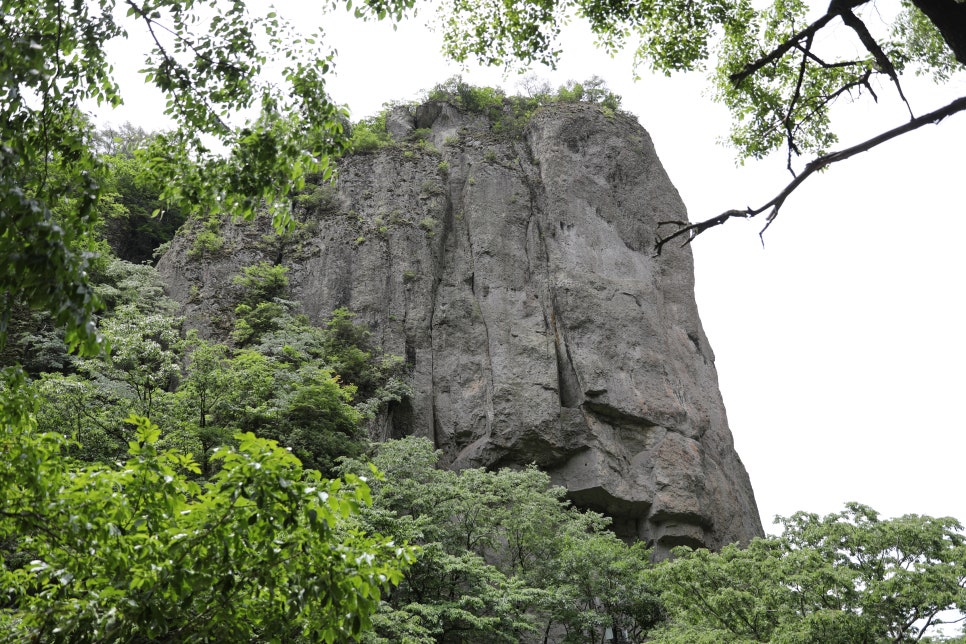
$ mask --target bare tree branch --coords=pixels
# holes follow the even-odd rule
[[[784,129],[787,148],[787,168],[791,174],[795,175],[791,157],[799,155],[796,132],[802,124],[809,120],[808,116],[798,122],[793,118],[797,105],[804,99],[801,94],[810,61],[825,69],[860,65],[867,70],[861,77],[848,83],[820,103],[826,105],[839,95],[857,86],[866,86],[875,99],[875,94],[868,80],[873,70],[868,67],[869,63],[865,61],[851,61],[828,64],[811,52],[815,34],[836,17],[840,17],[845,25],[855,32],[864,47],[871,55],[879,72],[888,75],[895,86],[901,99],[907,107],[911,120],[915,116],[901,86],[895,66],[869,31],[864,22],[855,15],[853,9],[864,4],[869,0],[832,0],[825,14],[806,28],[791,36],[769,53],[755,61],[747,64],[741,71],[730,76],[731,83],[737,88],[743,81],[771,63],[780,59],[792,49],[802,52],[795,86],[781,122]],[[819,113],[817,108],[811,115]]]
[[[795,142],[794,132],[795,128],[792,116],[795,110],[795,105],[801,97],[801,90],[806,74],[811,47],[813,43],[814,38],[811,34],[806,37],[804,47],[800,42],[795,46],[802,51],[802,57],[795,87],[785,115],[783,119],[783,124],[786,130],[787,154],[787,169],[794,177],[795,173],[792,164],[792,159],[793,153],[797,156],[801,154]]]
[[[906,106],[909,111],[910,118],[914,117],[912,109],[903,92],[895,67],[876,41],[869,32],[864,22],[857,17],[850,9],[842,9],[839,14],[846,25],[855,31],[863,45],[873,56],[878,66],[889,76]]]
[[[766,219],[766,223],[759,234],[763,234],[774,220],[785,201],[809,176],[830,165],[845,160],[897,137],[929,124],[934,124],[958,112],[966,110],[966,96],[962,96],[941,108],[913,119],[903,125],[887,131],[849,148],[820,156],[808,163],[804,170],[789,183],[779,194],[759,208],[733,209],[712,218],[696,223],[676,221],[660,221],[657,226],[674,225],[679,227],[675,232],[663,237],[659,236],[655,244],[655,254],[660,255],[665,245],[678,238],[684,238],[682,246],[688,245],[700,234],[709,229],[720,225],[733,218],[752,218],[766,211],[770,211]]]
[[[813,118],[820,113],[822,107],[831,103],[840,96],[845,93],[851,93],[852,89],[865,87],[869,92],[875,101],[878,102],[878,98],[874,90],[869,81],[874,71],[870,69],[866,69],[862,76],[845,84],[830,94],[823,96],[819,96],[813,97],[809,104],[814,106],[811,111],[799,118],[795,126],[796,130],[800,129]],[[792,171],[793,176],[796,173]]]
[[[838,61],[830,63],[823,60],[810,50],[806,51],[800,43],[795,43],[794,47],[806,54],[810,60],[811,60],[821,67],[827,69],[850,67],[862,65],[867,65],[866,61],[856,60],[842,61]]]

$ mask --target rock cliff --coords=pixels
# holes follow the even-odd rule
[[[301,225],[292,236],[273,237],[267,222],[222,226],[222,250],[199,258],[192,248],[191,229],[175,239],[159,266],[173,297],[181,302],[189,324],[213,335],[226,323],[224,289],[241,267],[263,260],[287,265],[293,293],[312,321],[322,321],[337,307],[346,306],[371,328],[385,350],[405,357],[416,394],[391,408],[371,431],[379,439],[415,434],[432,438],[450,467],[513,467],[535,462],[569,491],[574,503],[609,514],[619,535],[649,540],[661,551],[679,544],[715,547],[763,534],[749,478],[735,450],[718,387],[713,355],[696,311],[691,250],[668,247],[660,257],[653,255],[657,221],[686,219],[684,206],[662,167],[647,133],[633,118],[586,104],[559,104],[536,111],[521,134],[496,134],[489,119],[431,102],[412,112],[397,108],[386,121],[399,144],[342,160],[335,190],[320,185],[296,212]]]

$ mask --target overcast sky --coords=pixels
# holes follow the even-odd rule
[[[799,511],[834,512],[851,499],[870,505],[887,516],[915,513],[966,518],[963,472],[966,459],[966,422],[963,409],[966,360],[963,241],[966,236],[966,181],[963,150],[966,139],[966,114],[959,114],[840,164],[809,180],[789,199],[761,245],[757,233],[763,222],[737,222],[708,232],[694,243],[698,308],[715,354],[721,387],[737,449],[750,474],[766,531],[777,532],[771,518]],[[569,29],[559,70],[533,69],[554,85],[600,75],[652,136],[659,156],[694,220],[707,218],[728,209],[762,205],[789,181],[782,156],[736,168],[732,151],[716,143],[727,132],[728,114],[702,94],[706,86],[702,74],[666,78],[648,76],[634,83],[629,55],[612,59],[594,49],[589,34],[578,26]],[[385,101],[413,99],[461,69],[441,59],[439,37],[417,20],[404,23],[395,32],[388,24],[364,24],[343,16],[301,16],[300,23],[322,22],[338,57],[330,88],[334,99],[351,107],[353,120],[376,113]],[[882,89],[879,104],[838,110],[843,148],[909,118],[892,91]],[[966,93],[963,74],[939,91],[926,79],[909,79],[905,90],[918,114],[930,111]],[[128,120],[148,128],[162,126],[157,104],[143,104],[133,95],[126,109],[105,117],[116,123]],[[497,70],[462,69],[465,79],[477,85],[501,85],[512,94],[520,77]]]

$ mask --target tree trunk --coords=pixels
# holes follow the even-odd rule
[[[943,38],[954,54],[955,59],[966,66],[966,2],[959,2],[955,0],[912,0],[913,4],[929,18],[939,30]]]

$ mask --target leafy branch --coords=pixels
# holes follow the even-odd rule
[[[747,63],[740,71],[730,75],[729,79],[735,87],[740,87],[743,81],[768,65],[778,61],[792,48],[801,47],[801,43],[808,41],[820,30],[826,26],[836,15],[827,13],[804,29],[791,36],[780,45],[767,54],[754,61]]]
[[[210,64],[216,64],[213,60],[198,49],[190,39],[157,21],[144,7],[139,6],[132,0],[126,0],[126,4],[130,7],[129,12],[142,20],[147,28],[158,52],[163,59],[163,63],[157,66],[156,74],[163,76],[167,82],[157,83],[162,90],[171,90],[175,84],[183,93],[193,92],[199,95],[200,103],[211,118],[213,126],[223,135],[231,133],[232,128],[222,120],[209,100],[198,92],[187,71],[167,50],[161,42],[155,30],[156,27],[165,31],[183,43],[197,58]],[[189,116],[190,107],[181,100],[183,116]],[[235,73],[241,74],[247,71],[238,66],[232,66]]]

